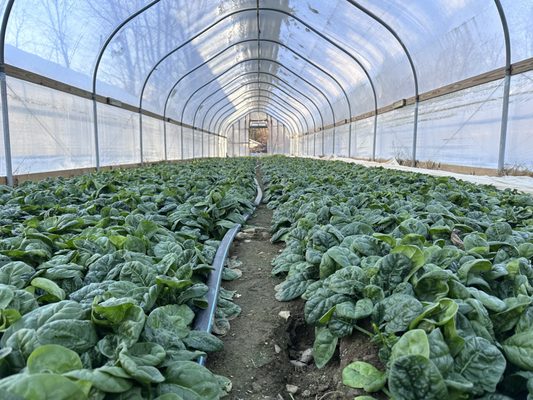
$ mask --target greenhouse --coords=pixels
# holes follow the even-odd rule
[[[354,399],[359,400],[533,400],[533,0],[0,0],[0,399],[13,400],[213,400],[221,398],[240,400]]]

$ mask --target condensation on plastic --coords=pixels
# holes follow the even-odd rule
[[[420,104],[417,152],[417,159],[421,161],[431,161],[451,164],[493,168],[497,168],[501,119],[503,88],[503,79],[492,82],[436,98]],[[409,130],[407,121],[405,131]]]
[[[533,117],[531,110],[533,110],[533,72],[530,71],[525,73],[511,76],[511,83],[509,121],[505,161],[505,166],[509,168],[517,168],[519,169],[526,168],[533,171],[533,159],[532,155],[533,151],[531,144]]]
[[[143,128],[143,161],[148,162],[160,161],[164,160],[164,134],[163,121],[161,120],[146,116],[143,116],[142,120]]]
[[[91,167],[95,165],[95,153],[91,101],[77,96],[54,90],[13,78],[7,77],[7,86],[13,175]]]
[[[139,115],[136,113],[108,105],[102,104],[98,104],[99,147],[100,149],[100,162],[102,166],[139,163],[141,161],[140,156],[140,144]]]

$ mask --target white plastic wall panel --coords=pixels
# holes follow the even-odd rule
[[[533,150],[532,141],[533,133],[532,129],[533,125],[533,72],[531,71],[521,74],[512,76],[511,81],[509,120],[506,148],[505,161],[505,166],[511,168],[526,168],[533,171]]]
[[[446,95],[424,102],[420,103],[419,128],[417,154],[417,159],[421,161],[430,160],[443,163],[481,167],[496,168],[497,166],[502,107],[503,79]]]
[[[167,156],[168,160],[178,160],[182,158],[181,149],[181,127],[175,124],[171,123],[166,123],[167,139]]]
[[[164,135],[163,122],[164,121],[147,116],[143,116],[142,120],[143,126],[143,157],[144,161],[149,162],[160,161],[164,160]]]
[[[191,128],[185,128],[184,126],[183,131],[183,153],[184,159],[190,159],[194,157],[194,155],[193,148],[194,150],[193,141],[193,133]]]
[[[350,128],[350,124],[346,124],[341,126],[336,127],[335,138],[335,143],[334,154],[339,156],[346,157],[348,156],[349,145],[350,133],[349,135]],[[353,140],[353,134],[352,137]]]
[[[82,98],[16,79],[7,77],[7,84],[13,174],[22,174],[89,167],[95,166],[95,152],[92,113],[92,102]]]
[[[98,120],[99,136],[100,162],[102,166],[112,165],[140,163],[140,144],[139,117],[138,113],[133,112],[118,108],[110,105],[98,104]]]
[[[414,106],[411,105],[383,114],[378,115],[377,129],[376,156],[377,159],[388,159],[392,158],[408,160],[412,159],[412,150],[414,115]]]
[[[316,143],[319,143],[319,146],[317,148],[317,155],[324,155],[324,156],[333,154],[332,143],[332,137],[333,129],[326,129],[323,136],[321,135],[320,134],[321,141]],[[322,138],[324,142],[323,144],[322,142]]]
[[[369,118],[363,119],[352,123],[352,135],[353,137],[352,141],[351,154],[353,158],[371,159],[372,157],[373,146],[374,126],[374,116]]]

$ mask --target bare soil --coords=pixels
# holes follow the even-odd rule
[[[299,359],[302,352],[312,347],[314,339],[314,328],[306,325],[303,316],[304,301],[300,300],[283,303],[274,298],[274,287],[282,280],[271,275],[271,260],[278,255],[283,245],[270,243],[269,231],[273,212],[262,204],[257,209],[247,225],[256,227],[256,233],[235,241],[230,255],[242,262],[242,277],[232,282],[224,282],[223,286],[230,290],[236,290],[239,296],[234,300],[242,309],[242,314],[231,322],[231,331],[223,338],[224,348],[221,352],[210,355],[206,365],[215,373],[229,377],[233,383],[233,389],[228,399],[233,400],[286,400],[313,399],[317,400],[350,399],[360,393],[342,385],[342,367],[357,358],[371,362],[376,359],[376,352],[365,336],[357,334],[350,341],[342,340],[336,355],[325,368],[319,370],[312,362],[305,366],[296,367],[289,361]],[[286,384],[297,386],[297,393],[288,393]],[[290,311],[290,316],[287,320],[279,316],[279,311]]]

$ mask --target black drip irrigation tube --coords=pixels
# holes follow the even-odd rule
[[[194,329],[210,333],[213,325],[214,315],[217,305],[219,291],[221,284],[222,272],[229,253],[230,247],[236,235],[243,225],[237,223],[225,234],[216,252],[213,263],[213,269],[210,274],[207,284],[209,289],[207,295],[208,307],[198,313],[195,320]],[[257,194],[254,202],[255,208],[261,203],[263,194],[258,181],[254,178]],[[206,361],[206,356],[203,356],[198,359],[198,363],[203,366]],[[244,220],[247,221],[255,209],[244,215]]]

